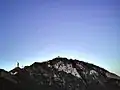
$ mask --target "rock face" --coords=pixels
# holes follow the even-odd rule
[[[55,58],[46,62],[40,63],[36,62],[31,65],[32,66],[27,66],[23,68],[22,69],[18,67],[14,69],[9,72],[3,71],[5,70],[0,70],[0,90],[40,90],[102,90],[120,90],[120,77],[116,75],[111,73],[104,69],[94,65],[81,61],[64,58],[63,58],[57,57],[59,58]]]

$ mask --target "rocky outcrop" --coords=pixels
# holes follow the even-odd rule
[[[48,61],[42,63],[36,62],[29,66],[23,67],[25,68],[20,68],[18,67],[14,69],[9,72],[4,72],[4,74],[2,70],[2,73],[0,75],[1,78],[6,80],[13,84],[14,87],[15,85],[18,89],[23,90],[62,90],[102,90],[120,90],[120,77],[112,73],[111,73],[104,69],[89,63],[84,62],[82,61],[69,59],[65,58],[58,57]],[[9,90],[7,89],[0,89],[1,90]],[[12,81],[13,80],[15,81]],[[7,87],[7,84],[6,85]]]

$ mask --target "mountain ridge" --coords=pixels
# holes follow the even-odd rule
[[[35,62],[31,65],[30,66],[26,66],[23,68],[21,68],[17,67],[12,70],[8,72],[4,71],[4,70],[0,70],[0,78],[4,79],[3,82],[6,80],[14,84],[12,85],[14,86],[21,90],[57,90],[55,89],[62,90],[100,90],[100,89],[107,90],[120,90],[120,77],[98,66],[85,62],[77,60],[70,59],[59,57],[54,58],[54,59],[42,62]],[[6,75],[8,77],[9,75],[9,79],[6,79]],[[8,90],[6,89],[0,89],[3,90]],[[4,75],[3,73],[4,72]],[[1,82],[1,79],[0,80]]]

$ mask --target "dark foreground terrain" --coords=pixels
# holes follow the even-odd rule
[[[55,58],[46,62],[40,63],[36,62],[29,66],[22,68],[17,67],[12,70],[8,72],[2,69],[0,69],[0,90],[120,90],[120,77],[112,73],[111,73],[104,69],[94,65],[81,61],[64,58],[63,58],[57,57],[59,58]]]

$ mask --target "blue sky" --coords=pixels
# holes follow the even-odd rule
[[[120,46],[120,24],[119,26],[120,20],[120,0],[0,0],[0,68],[5,68],[3,69],[9,70],[15,67],[17,60],[21,66],[29,65],[36,61],[42,61],[51,59],[57,56],[62,56],[70,58],[75,58],[98,65],[108,70],[120,75]]]

